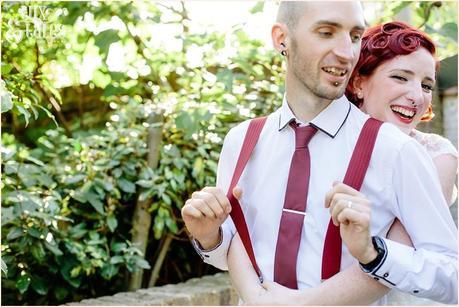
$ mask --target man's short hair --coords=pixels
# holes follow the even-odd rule
[[[277,18],[277,22],[281,23],[286,24],[289,29],[293,30],[296,26],[300,18],[304,12],[307,2],[305,1],[281,1],[278,10]]]

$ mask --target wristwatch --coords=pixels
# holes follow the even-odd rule
[[[363,271],[367,273],[371,272],[376,268],[378,267],[385,257],[385,256],[387,252],[385,244],[383,240],[378,236],[373,236],[372,239],[372,243],[374,247],[377,252],[377,257],[373,260],[370,262],[366,264],[360,263],[360,265]]]

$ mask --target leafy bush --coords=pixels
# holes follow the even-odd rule
[[[125,290],[129,273],[154,266],[161,246],[167,236],[174,238],[162,267],[159,283],[177,282],[209,272],[210,268],[203,264],[190,245],[180,215],[180,208],[193,191],[215,183],[216,165],[224,136],[235,123],[262,114],[270,113],[281,103],[284,90],[282,79],[282,59],[261,42],[249,38],[242,26],[234,27],[232,33],[219,33],[208,29],[203,32],[190,33],[188,26],[190,22],[186,11],[145,2],[126,3],[120,2],[101,3],[94,2],[79,2],[45,3],[50,9],[63,9],[65,18],[60,18],[66,38],[49,45],[33,38],[25,38],[20,44],[2,40],[2,81],[0,90],[2,98],[2,161],[2,298],[4,304],[58,304]],[[148,210],[153,218],[146,256],[131,242],[132,216],[137,201],[151,199]],[[182,28],[174,38],[181,43],[179,50],[165,52],[163,46],[157,44],[154,32],[144,30],[154,22],[172,24]],[[152,169],[147,162],[147,135],[152,126],[162,127],[159,167]],[[112,71],[106,62],[110,48],[115,42],[126,50],[126,70]],[[17,18],[19,2],[2,3],[2,33],[8,30],[8,21]],[[100,58],[89,81],[82,81],[78,67],[88,55]],[[78,104],[82,90],[87,90],[89,109],[83,103],[77,117],[72,104]],[[61,89],[55,84],[60,77],[55,71],[62,71],[72,82]],[[101,24],[115,21],[125,26],[94,31]],[[152,124],[149,118],[153,114],[162,114],[163,122]],[[199,63],[190,63],[188,52],[201,59]],[[252,13],[259,11],[263,6],[256,4]],[[147,11],[149,18],[140,17]]]

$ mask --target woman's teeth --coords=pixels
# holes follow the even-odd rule
[[[402,107],[396,106],[391,106],[391,110],[394,112],[399,114],[406,118],[413,118],[416,113],[415,111],[406,109]]]

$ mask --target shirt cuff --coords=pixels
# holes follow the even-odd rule
[[[374,279],[380,282],[390,288],[397,288],[405,292],[411,292],[412,294],[416,294],[420,291],[416,289],[404,289],[403,285],[407,277],[407,274],[410,275],[410,269],[412,265],[409,261],[413,259],[413,255],[415,250],[413,247],[408,246],[389,240],[385,238],[381,238],[385,248],[386,252],[380,263],[371,271],[366,271],[361,267],[363,271],[369,275]]]
[[[222,230],[222,226],[219,230],[220,234],[220,242],[214,247],[210,249],[205,250],[196,239],[192,239],[192,244],[194,248],[198,254],[204,262],[212,265],[223,270],[227,270],[227,254],[231,240],[231,236],[226,233]]]

